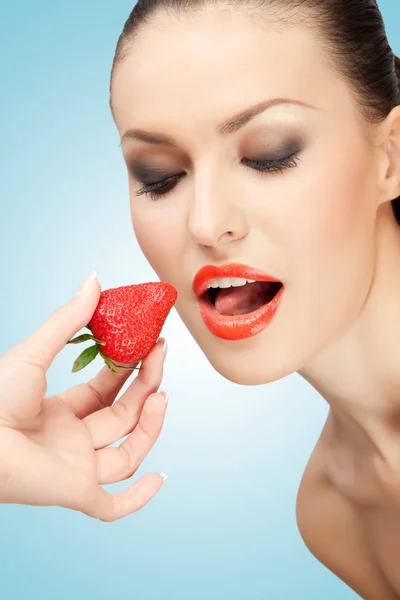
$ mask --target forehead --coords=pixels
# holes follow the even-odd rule
[[[330,69],[322,45],[307,27],[279,23],[265,14],[265,18],[251,19],[243,13],[215,8],[176,17],[160,12],[153,21],[143,27],[129,48],[126,55],[115,71],[112,94],[113,108],[119,133],[130,127],[173,129],[177,126],[184,127],[184,121],[201,123],[218,122],[248,106],[273,97],[292,97],[326,111],[335,111],[340,106],[352,104],[348,83]]]

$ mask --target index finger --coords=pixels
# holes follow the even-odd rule
[[[75,334],[89,323],[100,299],[101,288],[94,271],[83,283],[80,290],[84,290],[55,311],[51,315],[36,331],[27,338],[13,347],[5,356],[12,359],[35,364],[47,371],[57,354],[64,348],[67,343]]]

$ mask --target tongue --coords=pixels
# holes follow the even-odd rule
[[[240,287],[233,287],[222,289],[218,292],[215,303],[216,310],[222,315],[230,316],[250,313],[256,310],[266,303],[266,289],[268,289],[268,283],[264,282],[249,283]]]

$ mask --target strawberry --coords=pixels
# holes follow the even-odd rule
[[[100,299],[95,311],[87,327],[93,335],[85,334],[69,341],[68,344],[76,344],[93,339],[96,343],[85,350],[74,363],[72,372],[76,372],[84,368],[100,354],[109,368],[116,373],[114,367],[125,369],[136,370],[138,362],[142,361],[149,353],[157,341],[165,321],[177,298],[177,291],[172,285],[164,282],[155,282],[120,287],[106,290],[101,293]],[[129,365],[133,363],[137,364],[133,367]]]

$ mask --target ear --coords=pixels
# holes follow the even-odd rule
[[[380,187],[381,191],[381,196],[379,204],[395,199],[400,196],[400,106],[395,106],[382,124],[381,134],[380,147],[383,152],[382,157],[382,166]]]

